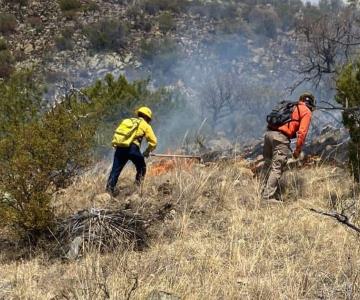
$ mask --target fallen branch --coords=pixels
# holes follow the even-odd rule
[[[360,228],[353,224],[349,222],[349,217],[343,214],[335,212],[325,212],[310,208],[309,210],[318,214],[334,218],[335,219],[339,222],[350,228],[360,234]]]

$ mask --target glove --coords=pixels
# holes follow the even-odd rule
[[[295,151],[293,153],[293,157],[296,159],[298,159],[301,153],[301,150],[299,149],[295,149]]]
[[[150,156],[150,151],[149,150],[145,150],[143,153],[143,155],[146,159],[147,158]]]

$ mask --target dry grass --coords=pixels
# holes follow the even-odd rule
[[[269,207],[261,205],[258,194],[258,183],[240,161],[206,166],[195,166],[190,170],[174,170],[159,177],[148,177],[142,190],[132,186],[132,170],[125,171],[131,180],[124,174],[120,185],[122,193],[117,199],[110,200],[102,193],[107,173],[100,167],[79,179],[74,185],[56,196],[54,203],[59,215],[68,215],[80,209],[92,207],[124,207],[149,218],[156,216],[149,229],[151,237],[149,248],[143,251],[120,251],[104,254],[93,252],[76,261],[62,261],[58,259],[49,259],[46,254],[38,254],[31,259],[20,261],[8,261],[4,252],[0,258],[0,298],[12,299],[145,299],[154,289],[166,291],[187,299],[360,299],[359,281],[360,263],[360,243],[356,234],[334,220],[309,212],[308,207],[326,210],[341,209],[358,197],[349,177],[345,171],[329,166],[287,172],[283,182],[286,204]],[[351,208],[353,213],[358,211],[357,204]]]

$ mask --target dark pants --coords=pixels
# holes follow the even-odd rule
[[[129,160],[133,162],[136,168],[137,173],[136,174],[136,184],[140,184],[146,173],[146,166],[144,157],[140,151],[139,147],[133,143],[130,147],[124,148],[116,148],[116,153],[115,151],[112,169],[107,183],[107,189],[113,191],[116,185],[121,172],[124,167]]]

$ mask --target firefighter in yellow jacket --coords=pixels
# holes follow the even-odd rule
[[[147,107],[142,107],[137,110],[137,118],[127,119],[123,120],[116,131],[112,142],[115,149],[113,164],[111,172],[107,182],[106,190],[113,195],[114,195],[117,182],[121,172],[124,167],[129,160],[134,163],[137,172],[136,175],[136,183],[140,185],[146,173],[146,168],[145,157],[149,157],[151,151],[155,150],[157,143],[157,139],[151,126],[152,114],[151,110]],[[142,139],[145,137],[149,145],[143,153],[140,151]],[[126,122],[130,123],[132,125],[125,126]],[[121,128],[125,128],[125,130],[121,130]]]

